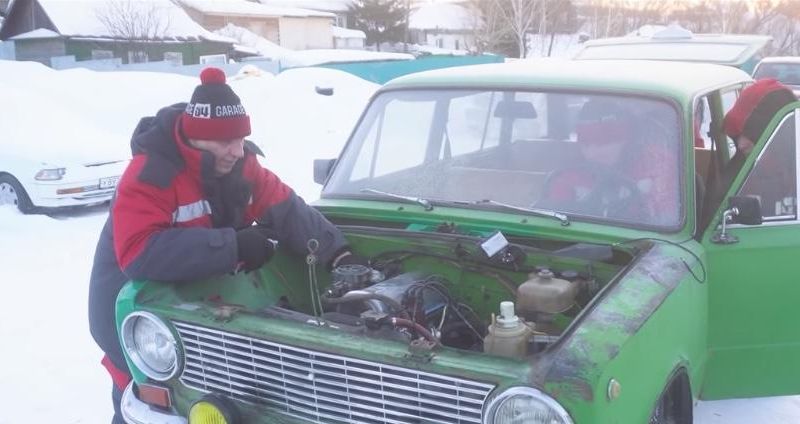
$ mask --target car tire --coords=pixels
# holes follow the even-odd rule
[[[649,424],[691,424],[693,421],[693,407],[691,394],[691,390],[688,377],[684,372],[679,372],[671,379],[670,383],[660,397],[650,417]]]
[[[34,207],[27,193],[17,179],[8,174],[0,174],[0,205],[8,204],[12,204],[16,205],[19,211],[25,214],[34,212]]]

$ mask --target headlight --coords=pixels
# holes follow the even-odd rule
[[[497,396],[489,403],[485,417],[485,424],[573,424],[572,420],[563,407],[550,397],[536,389],[528,387],[514,387],[503,392]]]
[[[37,172],[34,177],[36,180],[43,181],[49,181],[58,180],[62,179],[65,174],[65,168],[55,168],[53,169],[42,169]]]
[[[151,313],[138,311],[132,313],[125,318],[122,325],[122,335],[123,347],[134,364],[147,376],[158,381],[164,381],[173,377],[178,369],[178,346],[173,334],[163,321]]]

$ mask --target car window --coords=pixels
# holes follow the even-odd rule
[[[360,152],[359,158],[353,171],[353,179],[378,176],[422,164],[424,157],[425,151],[421,149],[407,149],[407,140],[414,139],[426,140],[431,130],[433,111],[436,103],[432,100],[407,99],[402,97],[394,99],[386,104],[385,109],[379,118],[371,122],[368,134],[365,139],[364,147]]]
[[[750,45],[725,42],[708,42],[704,43],[694,42],[681,43],[673,42],[658,43],[654,42],[632,43],[601,45],[590,45],[578,53],[578,59],[639,59],[662,60],[677,60],[724,63],[736,61],[748,49]]]
[[[730,90],[722,93],[722,102],[725,115],[732,108],[736,101],[738,97],[741,90],[739,88],[734,90]],[[731,138],[727,136],[727,140],[728,152],[730,158],[735,154],[736,150],[735,141]]]
[[[698,99],[694,109],[694,119],[693,123],[694,127],[694,146],[697,148],[710,149],[712,142],[713,142],[710,136],[710,128],[712,116],[707,95]]]
[[[597,220],[620,222],[625,224],[674,229],[680,224],[683,207],[680,179],[683,123],[674,104],[660,99],[591,92],[542,92],[518,90],[418,90],[387,91],[374,99],[324,189],[323,195],[360,195],[370,189],[446,203],[480,202],[488,199],[521,207],[543,208]]]
[[[800,63],[761,63],[756,70],[754,75],[754,79],[770,78],[774,78],[787,85],[800,85]]]
[[[449,101],[448,120],[446,124],[445,141],[442,150],[442,158],[447,154],[446,150],[449,145],[451,156],[456,156],[477,151],[481,149],[497,146],[499,142],[501,119],[491,114],[502,97],[496,92],[481,92],[453,98]]]
[[[548,137],[548,132],[547,125],[548,119],[547,114],[548,108],[545,103],[547,97],[544,93],[522,92],[516,93],[515,100],[531,104],[535,112],[535,116],[530,116],[514,120],[512,130],[512,140],[529,140],[544,139]]]
[[[796,158],[795,151],[796,147],[795,114],[793,113],[784,119],[760,155],[740,191],[739,195],[750,195],[758,197],[761,202],[763,220],[768,221],[778,221],[793,220],[797,219],[796,202]]]

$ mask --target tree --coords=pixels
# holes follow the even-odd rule
[[[500,20],[506,24],[514,37],[518,47],[519,58],[525,58],[527,54],[527,35],[533,31],[537,26],[538,21],[543,14],[542,10],[545,6],[546,0],[491,0],[491,7],[496,8],[499,14]]]
[[[355,0],[350,8],[350,14],[353,18],[355,28],[365,32],[367,39],[367,44],[375,44],[378,51],[380,51],[380,44],[384,42],[399,42],[404,40],[407,29],[408,2],[403,0]]]
[[[136,62],[147,61],[149,47],[162,40],[169,30],[170,22],[168,16],[155,1],[127,0],[112,0],[104,3],[95,10],[98,20],[104,25],[111,36],[124,41],[126,45],[126,50],[134,53],[128,59]]]
[[[518,53],[518,47],[513,34],[510,29],[505,23],[498,8],[495,7],[495,0],[471,0],[467,6],[472,17],[472,30],[476,45],[475,49],[477,53],[482,53],[487,52],[511,56]]]

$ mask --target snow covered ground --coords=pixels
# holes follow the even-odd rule
[[[3,285],[3,301],[0,310],[0,424],[51,423],[106,423],[111,417],[110,381],[100,363],[101,353],[89,335],[87,312],[88,279],[95,244],[107,211],[101,207],[50,216],[23,216],[11,207],[0,207],[0,281]],[[15,104],[0,113],[0,147],[35,144],[42,155],[63,149],[65,143],[86,152],[105,149],[127,149],[127,140],[140,115],[151,113],[163,105],[188,100],[197,79],[173,75],[148,73],[99,73],[83,70],[54,71],[36,64],[0,61],[0,93],[9,93],[13,87],[29,95],[15,97]],[[312,159],[335,157],[376,85],[337,71],[325,69],[298,69],[275,75],[248,71],[247,76],[231,77],[230,82],[253,119],[253,139],[267,153],[265,163],[309,201],[319,197],[319,187],[312,182]],[[696,409],[697,424],[797,423],[800,419],[800,396],[700,403]],[[93,127],[108,137],[41,137],[41,133],[70,135],[72,129]],[[333,96],[321,96],[314,91],[317,86],[334,88]]]

